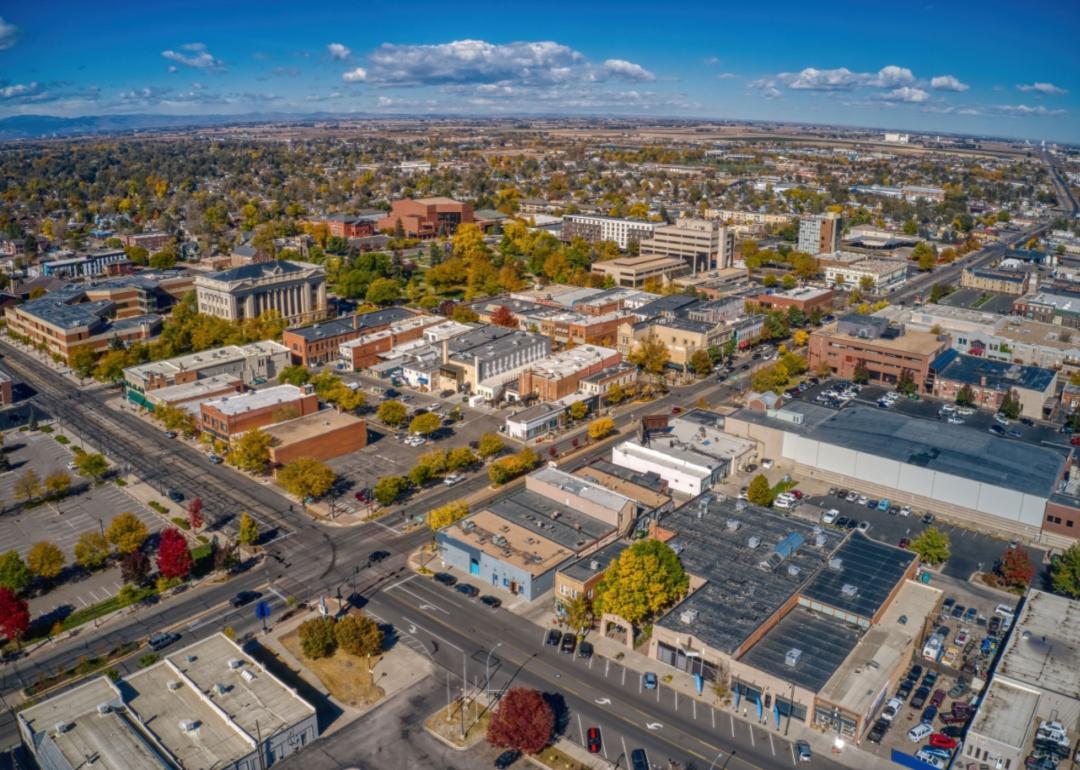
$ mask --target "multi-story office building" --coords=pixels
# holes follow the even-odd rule
[[[126,265],[129,261],[123,249],[109,249],[105,248],[91,251],[68,258],[43,262],[41,266],[41,274],[45,276],[66,277],[87,277],[101,275],[114,271],[121,265]]]
[[[617,244],[620,249],[627,250],[632,241],[640,243],[653,236],[658,226],[658,223],[641,220],[592,215],[577,214],[563,216],[561,236],[562,241],[569,241],[575,238],[580,238],[589,242],[611,241]]]
[[[699,219],[680,217],[675,224],[656,227],[652,237],[640,242],[641,255],[676,257],[685,261],[693,274],[716,269],[730,267],[734,251],[735,234],[717,220]]]
[[[976,267],[963,269],[961,276],[961,287],[976,289],[981,291],[1002,293],[1019,296],[1026,294],[1028,290],[1030,278],[1030,273],[1026,271]]]
[[[1054,293],[1047,291],[1040,291],[1019,297],[1013,303],[1013,313],[1035,321],[1053,324],[1072,329],[1080,329],[1080,296],[1064,293]]]
[[[856,288],[860,286],[864,278],[869,278],[873,283],[873,288],[878,291],[886,291],[905,283],[907,276],[907,265],[906,261],[878,258],[868,258],[861,254],[850,252],[833,252],[819,259],[820,267],[824,270],[826,285]]]
[[[590,345],[580,345],[551,355],[532,364],[520,374],[518,388],[519,398],[535,396],[544,401],[557,401],[577,391],[582,380],[617,364],[621,361],[621,355],[613,348]]]
[[[519,374],[532,364],[551,353],[551,339],[546,336],[497,327],[485,327],[443,341],[443,363],[439,370],[440,387],[463,389],[492,401],[500,399],[505,384],[517,380]]]
[[[151,254],[159,251],[167,245],[176,241],[175,236],[163,231],[152,231],[152,232],[129,234],[118,236],[125,247],[140,247],[144,248]]]
[[[427,239],[437,237],[451,236],[455,233],[459,225],[475,221],[472,204],[457,201],[446,197],[431,197],[432,198],[394,200],[391,204],[391,212],[377,222],[377,229],[384,231],[396,231],[399,224],[406,237]]]
[[[786,225],[795,221],[795,215],[756,212],[725,209],[705,209],[705,218],[714,219],[735,225],[769,227]]]
[[[931,366],[935,358],[949,346],[949,340],[931,333],[907,330],[903,327],[892,327],[884,317],[851,313],[811,334],[809,342],[809,368],[815,372],[826,366],[836,377],[853,380],[857,369],[865,369],[870,380],[888,384],[896,384],[904,372],[910,375],[918,390],[925,393],[932,387]]]
[[[591,270],[594,274],[610,279],[615,286],[626,288],[639,288],[648,280],[654,278],[664,281],[686,274],[689,270],[686,262],[681,258],[652,255],[643,255],[635,257],[624,257],[593,263]]]
[[[134,275],[111,278],[82,286],[88,301],[108,300],[116,304],[116,318],[124,318],[153,313],[165,314],[193,288],[194,282],[191,275],[177,271],[156,272],[143,271]]]
[[[337,358],[341,344],[366,334],[386,329],[392,324],[414,316],[414,311],[401,307],[390,307],[385,309],[286,330],[283,334],[282,342],[289,350],[295,363],[305,366],[319,365]]]
[[[290,325],[320,320],[328,314],[325,273],[322,267],[285,261],[274,261],[247,265],[196,277],[195,284],[199,312],[233,321],[255,318],[267,311],[274,310]]]
[[[800,219],[798,238],[798,251],[813,255],[837,251],[839,247],[843,221],[837,213],[828,212],[822,215],[814,216],[807,216]]]

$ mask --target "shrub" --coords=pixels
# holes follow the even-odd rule
[[[170,520],[174,525],[185,531],[190,531],[191,526],[188,520],[182,517],[172,517]]]
[[[298,630],[302,652],[308,659],[316,659],[330,656],[334,653],[337,645],[337,638],[335,632],[335,622],[330,618],[317,618],[303,622]]]

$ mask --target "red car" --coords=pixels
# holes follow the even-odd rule
[[[602,744],[599,727],[590,727],[587,731],[587,748],[590,753],[600,753]]]
[[[941,689],[934,690],[934,692],[930,700],[930,705],[936,707],[940,707],[945,699],[946,695],[945,691]]]
[[[803,499],[804,493],[797,489],[793,489],[789,492],[797,499]]]
[[[936,748],[951,750],[957,748],[957,741],[954,739],[941,733],[934,733],[929,736],[929,745]]]
[[[902,549],[907,549],[910,544],[909,538],[905,537],[898,540],[898,547]]]
[[[1074,446],[1080,446],[1080,435],[1079,435],[1072,438],[1070,443]]]

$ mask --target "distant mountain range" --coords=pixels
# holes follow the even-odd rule
[[[42,115],[19,115],[0,119],[0,141],[34,139],[176,128],[281,122],[302,122],[326,120],[361,119],[373,117],[367,114],[353,113],[336,114],[328,113],[296,114],[282,113],[256,113],[240,115],[185,115],[181,116],[148,114],[101,115],[68,118]]]

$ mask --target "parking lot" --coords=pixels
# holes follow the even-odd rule
[[[970,288],[960,288],[940,300],[941,304],[956,307],[978,310],[982,312],[998,314],[1009,314],[1012,308],[1014,297],[1010,295],[984,291]]]

